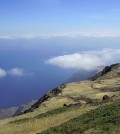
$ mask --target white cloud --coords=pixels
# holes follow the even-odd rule
[[[20,76],[18,77],[22,76],[26,76],[30,75],[28,76],[33,75],[35,74],[31,72],[27,73],[24,71],[24,69],[16,67],[17,68],[13,68],[9,70],[5,70],[1,68],[0,69],[0,78],[1,78],[5,77],[9,75],[14,76]]]
[[[0,78],[5,77],[7,76],[7,72],[4,70],[0,68]]]
[[[13,68],[7,72],[10,73],[8,74],[15,76],[24,76],[25,74],[24,70],[20,68]]]
[[[58,33],[42,34],[34,34],[18,35],[0,35],[0,39],[4,39],[4,40],[8,39],[8,40],[23,39],[46,39],[59,37],[68,38],[77,38],[86,37],[99,38],[114,37],[120,37],[120,32],[116,32],[112,31],[108,32],[102,31],[104,32],[66,32]]]
[[[120,62],[120,49],[104,49],[100,51],[88,51],[80,53],[76,53],[68,55],[64,55],[56,57],[51,58],[46,61],[45,62],[45,63],[58,66],[58,67],[65,68],[72,68],[88,70],[92,70],[99,66],[103,65],[104,66],[106,65],[115,63]]]
[[[13,36],[7,35],[0,35],[0,39],[10,39],[8,40],[12,39],[11,40],[13,39],[17,39]]]

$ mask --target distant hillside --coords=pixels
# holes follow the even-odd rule
[[[72,75],[65,83],[77,82],[89,79],[91,77],[97,73],[100,72],[104,69],[104,66],[100,66],[96,69],[91,71],[81,70],[80,70]]]
[[[18,115],[18,114],[23,112],[28,109],[32,107],[31,106],[35,103],[36,103],[36,100],[32,100],[32,101],[26,104],[21,105],[15,112],[13,115],[14,116]]]
[[[33,100],[32,101],[26,104],[22,105],[19,107],[14,107],[6,109],[0,109],[0,119],[4,119],[7,118],[18,115],[18,113],[25,111],[25,110],[30,108],[31,106],[32,105],[37,101]]]
[[[13,108],[4,109],[0,109],[0,119],[3,119],[8,118],[14,115],[15,113],[18,109],[18,107],[11,107]]]

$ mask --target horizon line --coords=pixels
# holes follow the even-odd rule
[[[47,39],[51,38],[60,37],[73,38],[88,37],[102,38],[111,37],[120,37],[120,33],[114,34],[116,33],[107,33],[101,32],[87,33],[84,32],[83,34],[83,32],[79,33],[69,32],[71,33],[56,33],[52,34],[54,33],[50,34],[33,34],[19,35],[0,35],[0,39],[9,39],[7,40],[11,39],[9,40],[20,39],[45,39],[49,38]]]

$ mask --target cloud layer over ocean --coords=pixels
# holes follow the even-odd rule
[[[70,68],[86,70],[93,70],[97,68],[97,67],[102,65],[103,66],[108,65],[114,63],[120,62],[120,49],[102,49],[104,50],[94,51],[87,51],[79,53],[75,53],[66,55],[59,56],[51,58],[45,61],[45,63],[57,66],[63,68],[67,68],[65,69]]]

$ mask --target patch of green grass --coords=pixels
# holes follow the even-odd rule
[[[51,111],[45,112],[47,113],[40,114],[34,117],[35,118],[39,119],[40,118],[51,116],[57,114],[62,113],[71,109],[67,107],[62,107]]]
[[[120,101],[117,101],[112,104],[110,104],[105,106],[101,106],[98,108],[87,113],[83,114],[80,116],[67,122],[60,125],[56,127],[50,129],[39,134],[77,134],[84,133],[89,130],[91,129],[96,130],[94,129],[101,130],[97,133],[102,133],[107,134],[112,133],[110,132],[114,131],[114,127],[120,127]],[[91,132],[91,134],[96,134],[93,132]]]
[[[26,122],[30,120],[30,118],[23,118],[25,119],[21,119],[9,122],[10,123],[18,124]]]
[[[9,122],[10,123],[18,124],[23,123],[25,123],[29,121],[35,121],[33,120],[38,119],[51,116],[61,113],[66,112],[64,111],[68,111],[72,109],[72,107],[60,107],[62,108],[55,109],[51,111],[49,111],[45,113],[40,114],[32,118],[26,118],[13,121]],[[80,108],[77,106],[75,107],[73,108]]]

